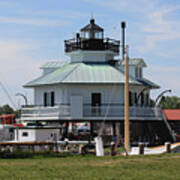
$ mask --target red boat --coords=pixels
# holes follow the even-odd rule
[[[15,121],[16,117],[16,115],[14,114],[9,114],[7,115],[0,115],[0,124],[5,125],[12,125],[16,123],[16,119]]]

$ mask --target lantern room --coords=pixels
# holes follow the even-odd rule
[[[99,26],[96,24],[94,19],[90,19],[90,23],[81,29],[80,28],[80,33],[77,33],[75,38],[69,40],[65,40],[65,52],[68,53],[81,50],[82,51],[108,51],[114,54],[114,55],[118,55],[119,54],[119,50],[120,42],[121,41],[108,38],[104,38],[104,29]]]
[[[99,26],[95,24],[95,20],[93,19],[91,19],[90,22],[90,24],[89,24],[83,28],[81,30],[81,38],[88,39],[103,39],[104,29]]]

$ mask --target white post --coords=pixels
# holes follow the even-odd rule
[[[95,138],[96,148],[96,156],[104,156],[104,149],[103,144],[102,137],[98,136]]]

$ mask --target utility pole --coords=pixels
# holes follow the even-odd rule
[[[126,151],[129,152],[130,150],[130,144],[129,146],[130,140],[129,124],[129,63],[128,50],[126,46],[126,50],[125,65],[125,108],[124,106],[125,110],[125,115],[124,120],[125,118],[124,125],[124,142]]]

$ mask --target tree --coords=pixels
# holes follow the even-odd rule
[[[0,108],[0,115],[5,114],[13,114],[14,112],[14,110],[7,104],[1,107]]]
[[[161,101],[160,99],[159,105],[164,109],[180,109],[180,98],[176,96],[170,96],[172,97],[168,96],[162,96]]]
[[[150,99],[150,106],[153,107],[155,106],[155,101],[152,99]]]

